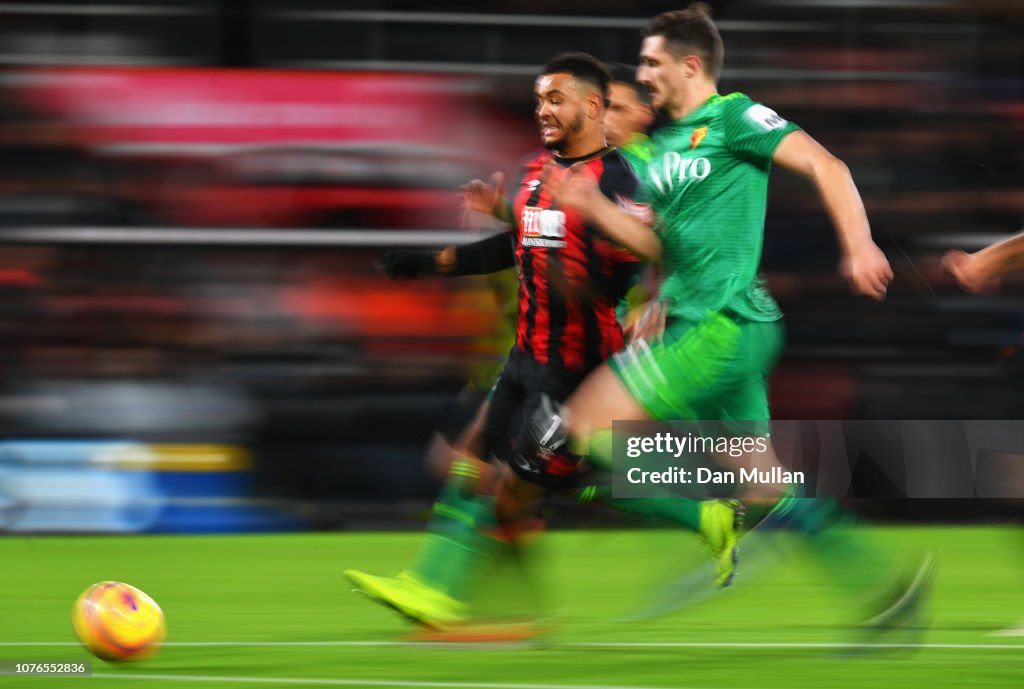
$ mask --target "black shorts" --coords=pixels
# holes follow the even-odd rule
[[[556,365],[539,363],[529,354],[514,347],[491,395],[489,409],[484,421],[483,432],[485,445],[489,452],[506,463],[524,480],[555,489],[567,487],[575,481],[576,461],[567,455],[559,455],[543,458],[536,456],[536,445],[529,436],[528,424],[533,411],[539,406],[542,396],[546,394],[553,401],[561,403],[565,401],[590,371],[571,371]]]

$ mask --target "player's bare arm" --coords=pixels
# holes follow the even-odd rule
[[[945,271],[954,277],[959,285],[966,291],[977,294],[992,291],[998,287],[998,281],[1001,276],[1014,271],[1024,269],[1024,232],[993,244],[975,253],[968,253],[958,250],[949,252],[943,257],[942,266]]]
[[[773,155],[773,162],[814,182],[836,229],[842,252],[841,272],[855,293],[882,300],[893,277],[893,273],[886,257],[872,239],[869,224],[862,200],[848,168],[843,161],[833,155],[805,132],[795,131],[784,138]]]

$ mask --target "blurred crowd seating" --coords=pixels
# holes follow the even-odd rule
[[[443,3],[426,12],[419,3],[246,3],[223,15],[224,4],[126,2],[47,8],[47,2],[5,13],[0,38],[0,411],[9,437],[117,437],[159,442],[225,442],[252,448],[260,485],[317,499],[426,496],[418,471],[419,449],[446,403],[475,367],[500,361],[502,316],[486,281],[466,280],[391,283],[376,273],[374,262],[386,248],[410,242],[426,247],[459,231],[468,242],[480,231],[460,229],[458,184],[501,167],[514,177],[516,163],[533,145],[531,77],[552,52],[581,48],[609,60],[634,62],[643,20],[662,3],[508,3],[485,11],[468,2]],[[715,4],[728,48],[722,90],[742,90],[800,124],[849,164],[863,193],[875,232],[898,277],[884,305],[849,298],[834,271],[838,255],[827,218],[807,183],[778,174],[772,184],[764,268],[788,316],[789,348],[773,384],[774,410],[780,418],[1012,418],[1024,411],[1024,368],[1019,350],[1024,322],[1024,291],[1011,279],[999,297],[961,296],[937,269],[946,248],[975,248],[1024,226],[1024,13],[1016,2],[822,2],[740,0]],[[310,228],[357,240],[297,242],[288,233]],[[265,229],[278,233],[228,241],[228,231]],[[158,233],[118,242],[110,229]]]

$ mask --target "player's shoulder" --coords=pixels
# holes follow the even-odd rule
[[[618,149],[613,148],[605,154],[602,158],[604,174],[622,174],[630,176],[635,176],[634,170],[627,157]]]
[[[737,118],[744,117],[749,119],[752,118],[756,120],[761,113],[774,113],[774,110],[764,103],[755,100],[746,94],[739,92],[735,92],[722,97],[721,100],[721,111],[727,118]]]
[[[625,193],[631,195],[635,193],[639,182],[633,167],[623,153],[617,149],[611,149],[600,158],[601,167],[600,180],[600,186],[606,194],[610,192]]]
[[[729,102],[723,103],[723,118],[727,126],[740,127],[744,130],[750,129],[767,132],[793,126],[769,106],[757,101],[742,93],[736,92],[722,98],[723,102],[727,98]]]
[[[740,115],[752,106],[759,104],[745,93],[739,92],[733,92],[720,97],[716,103],[718,111],[722,116],[729,117],[734,117]]]

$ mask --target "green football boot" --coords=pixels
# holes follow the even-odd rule
[[[737,500],[718,499],[702,501],[701,507],[699,531],[705,543],[711,552],[716,564],[715,583],[722,588],[731,584],[735,576],[739,560],[738,542],[738,531],[741,527],[744,511],[742,504]]]
[[[346,570],[343,574],[354,585],[356,590],[376,602],[391,608],[413,622],[437,630],[446,630],[464,623],[467,619],[467,606],[445,593],[422,582],[407,572],[403,572],[395,577],[383,577],[371,575],[357,570]]]

